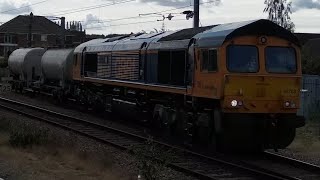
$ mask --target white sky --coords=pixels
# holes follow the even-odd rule
[[[104,4],[116,3],[122,1],[131,1],[129,0],[39,0],[0,0],[0,22],[5,22],[20,14],[29,14],[31,10],[35,15],[46,15],[65,16],[67,21],[82,21],[88,34],[99,34],[122,33],[138,32],[143,30],[147,31],[151,31],[155,28],[160,30],[163,22],[157,20],[162,19],[160,15],[141,16],[139,19],[139,14],[168,10],[180,7],[189,6],[193,0],[132,0],[132,2],[119,4],[68,14],[61,13],[60,11],[74,9],[91,6],[97,6]],[[220,4],[216,6],[211,3],[202,4],[200,8],[200,21],[203,26],[217,24],[239,21],[243,21],[263,18],[267,18],[267,14],[262,12],[265,6],[264,3],[265,0],[221,0]],[[294,11],[291,17],[296,26],[296,32],[320,33],[320,0],[293,0]],[[174,14],[175,17],[171,21],[165,20],[165,28],[172,30],[192,27],[193,19],[186,20],[184,15]],[[192,6],[185,8],[161,13],[166,16],[170,13],[180,13],[185,10],[193,10]],[[106,20],[124,18],[126,17],[138,17],[131,19],[107,22]],[[12,11],[5,12],[5,11],[37,3],[42,1],[42,3]],[[201,2],[207,2],[213,0],[204,0]]]

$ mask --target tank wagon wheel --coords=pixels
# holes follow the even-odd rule
[[[53,97],[53,100],[55,104],[62,104],[64,101],[64,96],[63,91],[58,90],[54,90],[52,93]]]
[[[11,91],[15,92],[16,91],[16,87],[15,83],[12,83],[11,86],[11,88],[12,86]]]
[[[22,95],[23,91],[23,84],[21,83],[20,82],[18,90],[20,94],[21,93]]]

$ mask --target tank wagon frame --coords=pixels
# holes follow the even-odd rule
[[[80,103],[92,108],[108,111],[116,111],[120,107],[133,108],[140,118],[152,124],[155,129],[183,139],[187,142],[203,143],[226,148],[241,147],[257,149],[276,148],[285,148],[291,143],[295,136],[295,129],[304,125],[304,119],[296,115],[300,102],[299,98],[301,75],[300,47],[297,38],[286,30],[267,20],[250,21],[218,25],[170,32],[147,34],[142,34],[95,40],[81,45],[74,50],[72,65],[72,78],[69,89],[61,88],[57,95],[76,99]]]

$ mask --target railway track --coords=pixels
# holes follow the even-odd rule
[[[266,160],[271,161],[271,163],[277,162],[278,166],[285,166],[290,165],[291,168],[286,170],[287,171],[282,173],[291,174],[291,176],[295,176],[300,179],[315,179],[319,180],[320,178],[320,166],[315,165],[310,163],[305,162],[295,159],[283,156],[275,153],[265,151],[263,155],[264,158],[262,159]]]
[[[157,141],[152,142],[156,144],[160,151],[171,151],[174,156],[172,161],[168,163],[168,166],[176,170],[193,176],[202,179],[211,179],[209,180],[218,179],[300,179],[294,176],[286,175],[281,172],[276,171],[243,161],[231,160],[227,158],[219,157],[211,157],[200,154],[161,142]],[[116,147],[123,150],[127,150],[133,147],[143,147],[148,138],[103,125],[63,114],[39,107],[16,101],[0,97],[0,107],[23,115],[33,119],[39,120],[82,135]]]

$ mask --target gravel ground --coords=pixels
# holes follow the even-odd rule
[[[111,126],[125,130],[129,130],[130,132],[134,132],[141,135],[146,135],[146,129],[141,128],[141,126],[129,127],[123,123],[117,123],[114,121],[109,121],[109,120],[96,117],[84,112],[81,112],[64,107],[59,107],[50,102],[44,97],[36,97],[32,98],[18,94],[14,93],[7,93],[0,95],[4,97],[22,101],[39,106],[66,114],[85,119],[89,119],[93,121]],[[297,131],[297,138],[287,149],[281,150],[278,153],[285,156],[298,159],[307,162],[315,164],[320,166],[320,144],[319,139],[315,139],[313,138],[311,146],[306,146],[306,141],[310,141],[311,138],[305,139],[305,134],[306,128],[302,128]]]
[[[277,153],[280,154],[284,156],[300,160],[306,162],[311,163],[315,165],[320,166],[320,156],[319,151],[317,152],[302,152],[290,149],[285,149],[287,150],[281,150],[281,151]]]
[[[278,153],[284,156],[297,159],[302,161],[311,163],[320,166],[320,133],[319,135],[320,124],[316,123],[317,124],[311,123],[304,127],[302,128],[297,131],[296,139],[294,141],[287,149],[281,150]]]
[[[0,97],[8,98],[22,102],[26,102],[29,104],[45,108],[54,111],[69,115],[75,117],[83,119],[90,119],[90,121],[105,125],[111,127],[124,130],[125,131],[129,131],[136,134],[143,136],[147,135],[147,133],[148,129],[141,126],[136,125],[132,122],[129,127],[128,125],[128,121],[124,122],[123,118],[111,117],[107,114],[101,115],[89,115],[91,114],[89,113],[94,114],[94,113],[83,110],[76,109],[69,104],[61,105],[56,105],[49,100],[46,96],[38,96],[32,97],[25,95],[18,94],[18,93],[9,92],[4,94],[0,94]]]
[[[116,174],[122,174],[133,179],[137,179],[138,171],[135,157],[125,152],[121,151],[117,149],[100,143],[91,139],[77,135],[73,133],[57,128],[47,124],[38,122],[15,114],[0,110],[0,113],[7,118],[12,119],[18,119],[26,121],[33,123],[37,127],[44,127],[49,128],[51,132],[55,132],[54,133],[57,138],[57,141],[60,145],[65,146],[63,145],[69,146],[78,153],[85,152],[90,152],[91,156],[93,153],[95,156],[89,158],[93,158],[95,162],[101,163],[101,158],[102,160],[106,159],[107,163],[111,163],[113,170],[119,172]],[[43,107],[71,115],[100,122],[102,122],[102,120],[93,116],[73,110],[67,109],[62,107],[58,107],[40,98],[31,98],[12,93],[9,93],[1,96],[22,101],[29,102],[27,103]],[[193,179],[195,178],[188,177],[181,173],[171,170],[173,169],[166,168],[160,173],[162,174],[161,179],[184,179],[186,180]],[[13,171],[9,164],[0,164],[0,177],[3,176],[4,178],[9,177],[9,179],[15,179]],[[105,124],[114,126],[115,123],[104,121]],[[130,128],[125,126],[122,128]],[[104,161],[102,163],[106,163]]]

